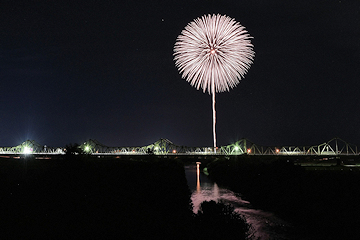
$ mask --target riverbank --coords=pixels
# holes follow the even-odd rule
[[[200,206],[200,211],[195,215],[192,210],[191,193],[187,184],[183,162],[177,159],[154,155],[132,156],[113,156],[99,157],[83,154],[39,158],[33,155],[7,158],[3,157],[0,161],[0,226],[1,236],[5,239],[183,239],[247,239],[250,233],[250,227],[240,214],[235,212],[232,206],[223,203],[207,202]]]
[[[293,223],[296,227],[298,236],[302,239],[357,239],[359,234],[360,212],[358,205],[360,198],[358,183],[360,179],[360,173],[358,169],[335,165],[330,167],[310,168],[298,166],[291,161],[285,159],[267,159],[244,155],[236,157],[220,158],[207,164],[206,168],[211,178],[218,183],[225,185],[235,192],[240,192],[256,207],[276,213],[282,218]]]
[[[243,200],[241,195],[230,190],[210,180],[204,172],[198,171],[196,165],[192,164],[185,167],[185,171],[188,184],[192,193],[191,197],[193,204],[193,212],[197,213],[202,201],[213,201],[220,202],[222,201],[232,205],[235,209],[235,211],[242,215],[251,226],[254,239],[261,240],[275,239],[278,240],[293,239],[291,234],[292,226],[280,219],[270,212],[263,211],[259,209],[254,209],[249,201]]]
[[[0,190],[1,234],[4,239],[108,239],[116,238],[127,239],[161,239],[165,236],[177,236],[181,238],[188,233],[188,226],[192,216],[189,191],[185,177],[182,163],[175,160],[165,160],[148,157],[133,159],[126,158],[122,159],[99,159],[87,156],[68,159],[47,160],[23,159],[0,159]]]

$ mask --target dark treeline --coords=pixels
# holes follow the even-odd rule
[[[158,239],[218,239],[225,235],[229,239],[244,239],[248,237],[246,231],[250,229],[242,217],[232,211],[231,206],[221,203],[206,203],[198,215],[193,215],[189,189],[185,177],[183,162],[175,159],[159,158],[153,155],[141,157],[98,158],[80,153],[67,153],[63,158],[43,160],[39,160],[32,157],[16,159],[8,159],[2,158],[0,162],[0,206],[1,218],[0,227],[2,239]]]
[[[360,193],[359,189],[360,173],[359,169],[341,166],[313,168],[309,169],[295,165],[291,159],[270,157],[267,159],[254,156],[240,156],[228,158],[221,158],[207,164],[207,170],[211,178],[218,183],[226,186],[236,192],[240,192],[256,207],[275,212],[281,217],[293,223],[297,229],[294,235],[301,239],[358,239],[360,231],[359,227],[360,221]]]

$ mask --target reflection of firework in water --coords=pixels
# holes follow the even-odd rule
[[[241,24],[227,16],[217,15],[206,15],[196,19],[188,24],[178,37],[174,47],[174,56],[175,64],[184,79],[191,83],[190,84],[198,89],[201,87],[204,92],[207,91],[212,94],[213,106],[213,124],[214,146],[216,150],[216,138],[215,125],[216,121],[215,104],[215,93],[227,91],[231,88],[235,87],[244,76],[252,63],[255,55],[250,39],[252,38]]]

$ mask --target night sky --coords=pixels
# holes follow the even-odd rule
[[[204,0],[182,1],[21,1],[0,2],[0,146],[16,146],[28,139],[35,140],[42,145],[53,146],[63,146],[70,143],[81,143],[89,139],[95,139],[108,146],[141,146],[153,143],[161,138],[167,138],[177,145],[196,146],[212,146],[212,119],[211,96],[190,86],[177,71],[173,59],[173,47],[177,37],[190,21],[205,14],[219,13],[229,16],[244,25],[253,39],[255,59],[248,73],[238,86],[229,92],[220,93],[216,95],[218,145],[226,145],[245,137],[259,145],[271,146],[280,145],[314,145],[339,137],[353,144],[360,145],[360,1],[270,1],[260,0],[208,1]]]

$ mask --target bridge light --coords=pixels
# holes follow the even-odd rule
[[[31,154],[33,149],[27,146],[25,146],[23,152],[25,154]]]
[[[90,147],[89,146],[85,146],[85,151],[88,152],[90,151]]]
[[[171,151],[174,153],[176,153],[176,150]]]
[[[250,154],[251,153],[251,149],[247,149],[247,153]]]
[[[237,147],[236,145],[234,148],[235,151],[238,151],[239,149],[238,145]]]
[[[276,148],[276,153],[279,153],[280,151],[280,150]]]

